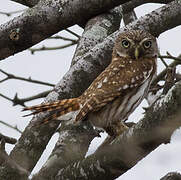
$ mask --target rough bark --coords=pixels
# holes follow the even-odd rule
[[[174,0],[132,0],[128,6],[130,6],[130,10],[129,8],[128,12],[132,10],[134,8],[142,4],[147,3],[163,3],[165,4],[170,2]],[[23,5],[25,5],[31,7],[35,6],[39,1],[40,0],[25,0],[27,1],[21,0],[10,0],[18,3],[19,3]]]
[[[81,0],[74,0],[70,1],[60,0],[41,0],[37,5],[32,8],[30,8],[21,15],[0,26],[0,60],[1,60],[9,56],[22,51],[34,45],[56,33],[62,30],[75,24],[85,24],[88,19],[97,15],[105,12],[114,7],[129,1],[127,0],[93,0],[89,1]]]
[[[160,179],[161,180],[181,180],[181,174],[176,172],[171,172],[169,173]]]
[[[13,0],[15,1],[31,7],[34,6],[33,8],[30,8],[21,15],[0,26],[0,61],[8,57],[24,50],[34,45],[56,33],[75,24],[85,24],[88,19],[97,15],[105,12],[114,7],[129,1],[130,0],[121,0],[117,1],[113,0],[92,0],[88,2],[83,0],[61,1],[51,0],[45,0],[39,1],[35,0],[31,1],[27,0],[26,1],[18,0]],[[128,9],[133,8],[145,3],[152,2],[165,2],[162,0],[158,1],[154,0],[148,0],[150,1],[142,0],[135,0],[135,2],[128,4]],[[164,3],[171,2],[168,0]],[[38,2],[37,6],[35,4]]]

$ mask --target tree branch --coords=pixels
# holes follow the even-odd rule
[[[41,1],[33,8],[28,10],[24,13],[5,24],[0,26],[0,60],[26,49],[34,45],[56,33],[59,31],[69,27],[75,24],[85,24],[88,19],[97,15],[105,12],[114,7],[124,3],[129,2],[129,0],[121,0],[117,1],[111,0],[107,0],[106,2],[102,0],[93,0],[85,4],[83,0],[75,1],[67,1],[67,3],[63,3],[55,0],[44,0],[46,1]],[[127,5],[128,9],[136,7],[149,1],[145,0],[135,0],[133,4]],[[36,0],[32,1],[26,0],[26,2],[19,0],[13,0],[20,3],[25,4],[31,7],[35,5],[38,1]],[[156,0],[151,0],[149,2],[156,2]],[[158,1],[157,2],[164,2],[162,0]],[[11,38],[15,36],[18,38]],[[167,0],[166,3],[171,1]],[[29,25],[27,28],[27,24]],[[53,5],[56,4],[56,6]]]
[[[20,10],[8,12],[0,12],[1,15],[11,16],[11,15],[25,11],[25,8],[24,10]]]
[[[37,80],[33,80],[31,77],[27,78],[22,77],[18,76],[15,75],[4,71],[5,70],[0,69],[0,72],[7,76],[7,77],[1,80],[0,79],[0,83],[1,83],[8,80],[13,79],[21,80],[24,81],[38,84],[45,85],[53,87],[56,85],[50,83]]]
[[[181,180],[181,174],[176,172],[171,172],[169,173],[160,179],[161,180]]]
[[[129,0],[106,0],[108,1],[100,0],[94,0],[87,2],[81,0],[73,1],[67,1],[45,0],[40,2],[34,7],[26,11],[21,15],[0,26],[0,58],[1,60],[9,56],[22,51],[34,45],[56,33],[71,26],[75,24],[85,24],[86,21],[92,17],[93,17],[128,1]]]
[[[12,175],[11,177],[12,174],[11,173],[18,174],[20,178],[19,179],[19,180],[23,180],[27,179],[28,180],[28,178],[26,178],[29,174],[25,169],[21,167],[9,157],[5,150],[5,142],[3,138],[2,138],[0,142],[0,165],[4,166],[5,165],[9,167],[10,170],[11,168],[11,172],[9,173],[7,171],[7,176],[1,178],[5,179],[3,180],[7,179],[11,179]],[[0,173],[1,171],[3,169],[0,169]],[[6,136],[5,138],[7,138]]]
[[[163,58],[168,58],[173,60],[177,60],[172,63],[170,64],[169,65],[168,67],[175,67],[180,64],[181,64],[181,56],[180,55],[177,57],[175,57],[171,56],[173,57],[167,56],[160,56]],[[167,71],[165,68],[163,71],[159,73],[155,79],[153,81],[151,86],[153,87],[154,86],[160,81],[163,80],[167,72]]]
[[[17,92],[12,100],[11,98],[10,98],[0,93],[0,97],[4,97],[3,98],[8,100],[12,102],[13,104],[13,106],[20,105],[24,107],[25,107],[25,102],[31,101],[37,99],[45,97],[53,90],[47,90],[49,91],[45,91],[41,93],[39,93],[35,95],[29,97],[23,98],[19,98]]]
[[[53,36],[46,39],[60,39],[66,41],[76,42],[76,44],[78,40],[65,37],[59,35],[55,35],[57,36]]]
[[[22,131],[16,126],[18,125],[14,126],[13,126],[1,120],[0,119],[0,123],[12,129],[13,129],[22,134]]]
[[[44,46],[40,48],[31,48],[28,50],[32,53],[30,54],[33,54],[38,51],[42,51],[53,50],[63,49],[74,45],[78,43],[76,42],[72,42],[70,43],[65,45],[54,47],[46,47]]]
[[[174,0],[134,0],[130,1],[122,5],[123,10],[123,14],[126,14],[130,12],[135,8],[143,4],[150,3],[161,3],[166,4],[171,2]]]
[[[165,4],[170,2],[174,0],[133,0],[129,2],[126,6],[129,6],[130,7],[127,12],[131,11],[136,7],[142,4],[149,3],[161,3]],[[25,0],[10,0],[24,5],[31,7],[35,6],[39,1],[40,0],[29,0],[23,1]]]

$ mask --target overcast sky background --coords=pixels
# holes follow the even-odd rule
[[[33,55],[27,50],[10,57],[0,62],[0,69],[19,76],[26,77],[30,76],[34,79],[40,80],[56,84],[67,71],[69,68],[75,48],[75,46],[62,50],[52,51],[37,52]],[[119,178],[119,180],[144,179],[151,180],[160,178],[169,172],[174,171],[181,172],[180,160],[181,144],[180,140],[181,138],[181,130],[178,130],[173,134],[171,143],[166,145],[162,145],[142,160],[134,167]],[[20,98],[26,97],[51,89],[50,87],[33,84],[16,80],[10,80],[0,84],[0,93],[12,98],[13,98],[16,92]],[[0,97],[1,116],[0,120],[7,122],[12,125],[16,125],[23,131],[32,117],[23,118],[21,112],[22,106],[12,106],[12,103]],[[158,41],[161,53],[164,54],[168,51],[174,56],[178,56],[181,52],[181,25],[160,35]],[[55,134],[49,144],[41,159],[35,168],[33,172],[37,172],[40,167],[46,160],[58,138],[58,134]],[[0,11],[9,12],[23,9],[26,7],[10,1],[1,1]],[[139,7],[135,10],[138,17],[142,16],[147,13],[157,8],[163,6],[158,4],[148,4]],[[11,137],[19,138],[21,134],[1,124],[0,125],[0,132]],[[137,122],[142,116],[143,111],[142,107],[147,105],[145,100],[130,117],[131,121]],[[36,47],[42,47],[42,45],[53,46],[58,46],[66,43],[60,40],[50,40],[39,43]],[[101,138],[96,138],[91,144],[89,152],[94,151],[96,146],[101,140]],[[4,15],[0,15],[0,25],[10,20],[15,16],[8,17]],[[77,26],[69,28],[81,35],[83,30]],[[25,104],[28,105],[34,105],[43,101],[43,99],[39,99]],[[59,35],[75,38],[75,37],[64,31],[61,31]],[[6,145],[6,149],[9,153],[13,147],[12,145]],[[159,71],[165,67],[159,61],[158,63]],[[0,80],[6,77],[0,73]],[[104,138],[105,134],[103,134]]]

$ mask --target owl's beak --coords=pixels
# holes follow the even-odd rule
[[[136,60],[137,60],[139,56],[139,51],[137,46],[135,49],[135,53],[134,53]]]

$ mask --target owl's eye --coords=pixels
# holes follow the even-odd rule
[[[124,48],[128,48],[130,46],[130,42],[128,40],[124,39],[123,41],[122,39],[122,45]]]
[[[144,48],[147,49],[151,47],[152,43],[151,41],[145,41],[143,44]]]

